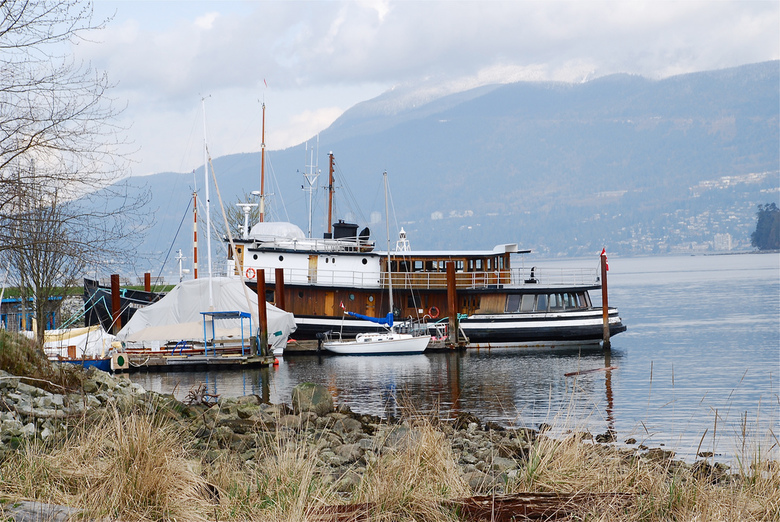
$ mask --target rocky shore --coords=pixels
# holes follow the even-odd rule
[[[51,383],[27,383],[5,372],[0,372],[0,461],[28,442],[63,440],[76,423],[108,411],[149,414],[175,424],[181,432],[186,433],[192,450],[204,465],[227,457],[239,459],[248,470],[264,465],[269,444],[291,444],[306,447],[306,454],[315,457],[318,478],[347,500],[358,487],[369,469],[387,454],[400,453],[426,436],[423,427],[434,430],[451,456],[452,470],[471,495],[517,493],[517,486],[535,486],[533,474],[559,456],[562,446],[556,447],[544,454],[539,445],[547,439],[544,426],[533,429],[508,429],[490,422],[484,424],[472,414],[462,413],[453,421],[446,422],[429,418],[385,419],[353,412],[345,407],[334,407],[332,396],[324,386],[303,382],[293,389],[291,405],[262,403],[260,397],[252,395],[232,398],[210,396],[204,387],[191,390],[185,401],[148,391],[124,378],[115,378],[103,372],[91,371],[85,377],[78,391],[47,391]],[[661,470],[662,479],[680,473],[703,479],[707,484],[727,484],[734,480],[727,467],[704,460],[691,464],[673,460],[674,452],[658,449],[615,447],[613,433],[594,437],[580,432],[564,435],[574,446],[588,446],[587,453],[578,455],[570,465],[574,469],[587,468],[589,462],[622,462],[629,469],[642,467],[644,462]]]

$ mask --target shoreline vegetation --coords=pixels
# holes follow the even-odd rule
[[[283,404],[263,404],[257,395],[229,398],[211,396],[204,386],[191,390],[184,401],[145,390],[129,380],[65,365],[52,365],[27,341],[0,330],[0,512],[0,519],[14,516],[16,520],[121,520],[418,521],[523,520],[780,520],[780,464],[776,460],[778,441],[771,429],[765,445],[746,440],[737,441],[742,450],[731,467],[705,458],[689,463],[674,459],[674,452],[654,447],[642,450],[601,443],[576,430],[553,436],[545,429],[508,429],[463,412],[452,422],[417,414],[398,419],[382,419],[334,406],[329,390],[319,384],[301,383],[293,389],[292,408]],[[25,519],[18,513],[32,506],[39,510]]]

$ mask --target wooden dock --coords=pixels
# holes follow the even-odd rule
[[[151,352],[147,353],[126,353],[128,361],[127,369],[121,370],[130,372],[147,371],[151,372],[158,371],[200,371],[236,369],[269,366],[273,364],[275,358],[271,356],[264,356],[233,354],[181,354],[173,355],[168,352]]]

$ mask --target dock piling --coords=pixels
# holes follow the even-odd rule
[[[266,309],[266,290],[264,269],[257,269],[257,289],[258,303],[259,337],[258,350],[260,351],[259,355],[264,356],[268,356],[267,314]]]
[[[112,324],[113,334],[116,335],[122,327],[121,312],[121,295],[120,282],[118,274],[113,274],[110,276],[111,280],[111,292],[112,314]]]
[[[286,310],[285,306],[284,281],[284,270],[281,268],[275,268],[275,306],[283,310]]]
[[[600,257],[601,261],[601,279],[602,301],[603,331],[603,350],[610,350],[611,346],[610,339],[609,314],[608,305],[607,271],[608,271],[607,258],[606,254],[603,250]]]
[[[458,347],[458,334],[459,330],[457,308],[457,295],[456,284],[455,267],[454,262],[450,261],[446,263],[447,293],[447,310],[449,319],[448,330],[448,344],[453,348]]]

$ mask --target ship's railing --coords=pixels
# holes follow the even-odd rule
[[[258,241],[264,249],[278,249],[298,251],[333,252],[369,252],[373,250],[376,244],[373,241],[353,237],[353,238],[326,239],[310,238],[297,239],[279,238]]]
[[[455,272],[456,289],[476,289],[525,286],[539,284],[558,286],[566,286],[598,284],[598,269],[583,269],[539,268],[535,267],[528,269],[521,268],[488,272]],[[285,283],[324,286],[366,288],[387,288],[389,283],[387,273],[352,271],[318,269],[284,269]],[[428,289],[447,289],[446,272],[395,272],[391,274],[393,288]],[[266,283],[275,285],[275,270],[266,270]]]

